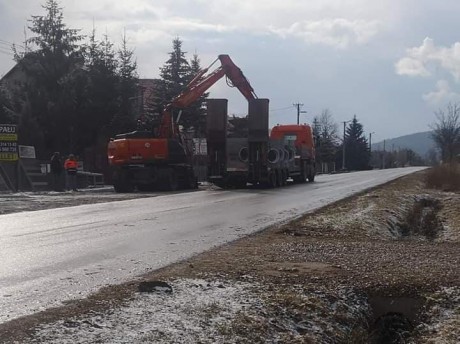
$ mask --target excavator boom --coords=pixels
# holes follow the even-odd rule
[[[247,100],[256,99],[257,96],[249,82],[240,69],[234,63],[228,55],[219,55],[217,59],[221,62],[221,66],[209,74],[205,75],[217,60],[216,60],[208,67],[199,72],[197,76],[189,83],[184,91],[172,100],[172,102],[166,106],[163,112],[159,133],[159,137],[173,137],[178,135],[177,123],[173,123],[171,110],[175,108],[182,109],[187,107],[197,100],[213,85],[224,76],[227,77],[229,86],[237,88]]]

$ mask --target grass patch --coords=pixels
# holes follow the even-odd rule
[[[435,239],[438,234],[443,228],[442,224],[437,215],[441,208],[441,202],[436,199],[422,197],[414,202],[414,204],[407,214],[404,221],[400,226],[400,231],[402,236],[417,235],[422,235],[429,239]]]
[[[448,164],[445,164],[434,167],[427,171],[425,181],[427,187],[430,188],[439,189],[445,191],[460,191],[460,165],[457,163],[452,163]]]

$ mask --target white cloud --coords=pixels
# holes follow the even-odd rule
[[[460,100],[460,94],[453,91],[450,86],[448,81],[444,80],[439,80],[436,85],[436,90],[423,95],[423,99],[429,103],[433,105],[443,104],[447,102],[456,102]]]
[[[426,69],[424,63],[421,61],[414,58],[409,57],[405,57],[398,61],[395,66],[397,75],[420,76],[429,76],[430,72]]]
[[[396,73],[400,75],[417,76],[429,76],[433,74],[433,72],[429,72],[429,67],[439,68],[451,74],[454,78],[456,82],[460,82],[460,42],[456,42],[449,47],[440,46],[436,46],[433,39],[426,37],[421,46],[407,49],[406,56],[399,60],[395,65]]]
[[[190,33],[197,32],[217,34],[225,32],[238,32],[244,35],[260,36],[268,33],[283,37],[299,38],[310,44],[322,44],[342,48],[346,48],[356,44],[366,43],[382,29],[382,23],[388,23],[395,15],[395,10],[398,6],[396,0],[389,0],[383,4],[370,4],[365,0],[349,0],[346,4],[337,0],[305,1],[291,0],[278,1],[274,0],[227,0],[223,1],[209,0],[176,0],[173,7],[169,0],[159,0],[154,3],[146,0],[133,0],[129,2],[116,2],[105,0],[100,0],[96,3],[92,0],[82,0],[77,3],[63,0],[65,12],[71,14],[76,13],[82,27],[85,20],[95,20],[97,27],[101,23],[105,27],[107,22],[112,27],[122,27],[127,25],[140,27],[145,31],[164,31],[165,34],[184,36]]]
[[[291,36],[301,38],[308,43],[316,43],[323,44],[340,48],[348,48],[350,45],[367,43],[370,39],[378,33],[381,25],[378,21],[353,20],[349,20],[342,18],[336,18],[332,19],[325,19],[317,21],[309,21],[297,22],[285,29],[279,29],[272,27],[271,31],[284,38]]]

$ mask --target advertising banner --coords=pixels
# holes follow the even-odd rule
[[[18,147],[17,143],[18,139],[17,130],[17,126],[12,124],[0,124],[0,161],[18,161]]]

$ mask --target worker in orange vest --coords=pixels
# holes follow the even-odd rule
[[[74,155],[73,154],[69,154],[68,158],[66,159],[64,164],[64,168],[66,171],[66,189],[68,190],[77,191],[77,168],[78,164],[76,159]]]

